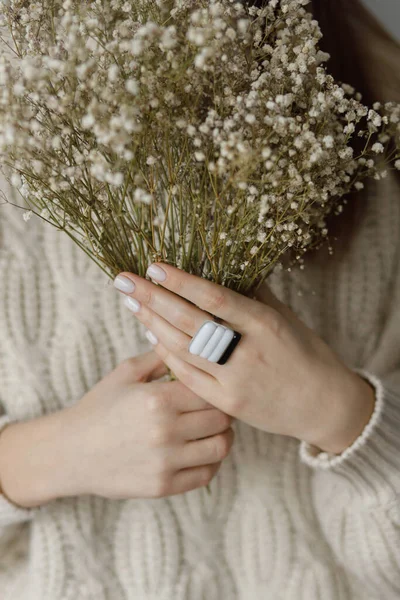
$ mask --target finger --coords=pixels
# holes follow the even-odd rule
[[[221,462],[213,464],[196,467],[178,470],[172,480],[170,495],[179,494],[206,486],[216,474],[220,468]]]
[[[125,275],[134,283],[134,290],[129,293],[119,290],[127,296],[134,299],[135,303],[126,301],[126,305],[134,312],[142,309],[139,306],[146,306],[180,330],[192,337],[207,319],[213,319],[213,316],[197,307],[188,301],[170,291],[143,278],[132,274]],[[136,305],[137,301],[140,305]]]
[[[161,360],[159,355],[153,350],[147,352],[142,354],[137,357],[137,368],[140,375],[140,380],[145,382],[154,380],[159,378],[168,373],[168,368],[165,363]]]
[[[194,412],[180,416],[176,423],[178,435],[185,441],[192,441],[216,435],[225,431],[232,425],[233,418],[220,410],[213,408],[213,409]]]
[[[224,460],[230,451],[234,440],[234,431],[230,427],[226,432],[199,440],[187,442],[184,447],[183,452],[179,455],[177,468],[185,468],[215,463]]]
[[[212,375],[216,378],[220,372],[221,366],[204,358],[189,352],[189,346],[192,338],[172,325],[166,320],[145,305],[141,305],[139,309],[134,311],[134,314],[141,323],[150,331],[145,333],[155,348],[157,343],[161,343],[171,352],[175,354],[184,360]]]
[[[229,323],[234,327],[245,328],[249,315],[257,314],[258,309],[257,302],[246,297],[223,286],[194,275],[189,274],[182,270],[165,263],[155,263],[149,267],[147,274],[153,281],[157,281],[163,287],[190,301],[197,306],[206,311],[223,319]]]
[[[221,394],[222,387],[218,380],[201,369],[171,353],[163,344],[159,343],[153,347],[161,358],[179,380],[188,388],[211,404],[215,405],[213,398],[218,398]]]
[[[167,366],[162,362],[159,366],[154,369],[147,377],[143,378],[142,382],[149,382],[156,381],[169,373],[169,370]]]
[[[160,377],[169,372],[166,364],[154,350],[132,357],[127,358],[114,369],[109,375],[110,378],[114,379],[115,377],[128,383],[137,383],[151,380]]]
[[[176,411],[177,415],[194,411],[199,411],[216,408],[186,386],[179,380],[171,381],[155,382],[158,391],[161,392],[156,396],[161,399],[160,402],[164,402],[174,409]],[[151,389],[147,389],[150,393]]]

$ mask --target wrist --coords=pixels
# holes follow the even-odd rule
[[[324,415],[327,419],[321,419],[323,423],[317,432],[308,439],[304,440],[322,452],[339,455],[356,441],[370,420],[374,411],[376,400],[375,389],[372,384],[353,371],[348,370],[346,376],[342,378],[342,384],[335,394],[329,394],[329,405],[324,408]]]
[[[13,422],[4,428],[0,435],[0,490],[8,500],[22,508],[29,508],[41,505],[60,497],[74,495],[72,454],[68,448],[66,433],[68,429],[69,413],[67,408],[60,411],[27,421]]]

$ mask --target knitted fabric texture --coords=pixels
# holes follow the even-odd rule
[[[289,600],[394,600],[400,597],[400,203],[398,182],[392,176],[373,184],[366,201],[366,212],[343,258],[323,252],[307,261],[305,269],[275,272],[268,283],[275,294],[288,305],[336,351],[345,363],[374,384],[377,399],[374,414],[358,439],[339,456],[313,453],[313,448],[293,438],[266,433],[235,420],[235,445],[211,484],[211,495],[204,488],[161,499],[112,500],[89,495],[59,499],[32,509],[19,508],[0,494],[0,600]],[[0,426],[16,421],[27,420],[73,405],[98,381],[125,359],[151,349],[142,325],[128,312],[104,273],[66,236],[34,216],[26,224],[20,210],[2,205],[0,225]]]

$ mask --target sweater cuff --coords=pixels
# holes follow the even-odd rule
[[[376,393],[376,400],[374,410],[368,423],[357,439],[340,454],[332,454],[321,451],[304,441],[300,442],[299,451],[300,460],[315,470],[325,471],[325,478],[333,478],[335,482],[341,484],[354,493],[365,497],[365,504],[372,506],[385,504],[396,499],[400,493],[400,390],[396,390],[385,384],[383,380],[363,369],[352,369],[357,373],[372,384]]]
[[[0,488],[0,528],[16,523],[31,520],[36,512],[40,509],[40,506],[29,508],[21,507],[11,501],[2,493]],[[15,422],[8,415],[0,416],[0,436],[3,429],[10,423]]]

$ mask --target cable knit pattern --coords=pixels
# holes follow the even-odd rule
[[[400,187],[393,176],[375,183],[367,199],[367,211],[343,260],[324,251],[306,261],[306,269],[275,272],[268,283],[277,296],[333,347],[345,363],[374,384],[377,398],[374,414],[359,438],[339,456],[313,453],[313,448],[293,438],[265,433],[235,421],[235,445],[211,484],[211,496],[203,489],[157,500],[110,500],[89,495],[58,500],[30,509],[19,508],[0,494],[0,600],[307,600],[394,600],[400,598],[400,236]],[[5,205],[0,207],[0,300],[0,430],[9,422],[31,419],[76,403],[86,391],[124,359],[151,349],[142,326],[123,306],[122,299],[105,275],[68,237],[35,217],[25,224],[20,210]]]

